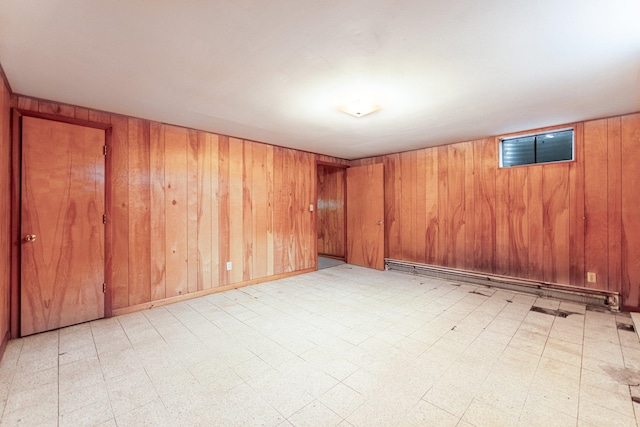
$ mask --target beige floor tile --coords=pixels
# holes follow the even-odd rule
[[[510,413],[505,412],[499,409],[494,406],[480,400],[474,399],[465,412],[462,419],[472,425],[479,427],[509,427],[515,425],[517,422],[519,417]]]
[[[454,427],[458,425],[460,418],[443,410],[432,404],[421,399],[415,406],[410,409],[405,418],[406,422],[413,426],[420,427],[425,427],[429,426],[438,427]]]
[[[579,420],[597,426],[626,427],[632,427],[637,425],[634,417],[623,415],[608,408],[594,403],[590,401],[585,401],[580,403],[579,414]]]
[[[482,287],[391,272],[380,272],[349,266],[276,281],[110,319],[105,319],[11,341],[0,364],[0,411],[4,405],[1,425],[55,425],[280,425],[405,426],[452,425],[461,426],[504,425],[533,426],[574,425],[599,426],[611,419],[622,425],[636,422],[627,384],[640,384],[640,340],[631,332],[617,329],[617,323],[630,323],[630,316],[584,310],[586,306]],[[564,318],[530,311],[532,305],[577,313]]]
[[[143,370],[135,373],[109,379],[106,380],[106,385],[111,403],[116,419],[123,414],[158,399],[158,395],[153,385],[147,375]]]
[[[302,427],[309,427],[336,426],[344,419],[322,403],[317,400],[315,400],[287,419],[292,425]]]
[[[344,418],[348,417],[352,413],[365,402],[365,397],[351,388],[341,383],[339,383],[323,395],[318,399],[335,413]]]

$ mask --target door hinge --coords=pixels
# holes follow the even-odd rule
[[[103,293],[106,293],[106,283],[103,283]]]
[[[106,157],[107,151],[107,147],[105,144],[103,147],[103,155],[105,155]]]
[[[106,224],[107,222],[107,218],[106,214],[103,214],[103,224]]]

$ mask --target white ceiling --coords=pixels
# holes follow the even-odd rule
[[[15,93],[125,114],[350,159],[394,152],[640,110],[640,1],[636,0],[269,0],[159,0],[0,0],[0,61]],[[344,97],[357,91],[373,97],[382,110],[359,119],[337,110]]]

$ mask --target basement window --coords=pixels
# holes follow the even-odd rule
[[[574,129],[564,129],[537,134],[500,139],[500,167],[509,167],[545,163],[569,161],[574,160]]]

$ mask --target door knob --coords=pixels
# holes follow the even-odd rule
[[[36,235],[34,234],[27,234],[25,237],[25,241],[30,242],[32,242],[36,240]]]
[[[378,220],[377,225],[382,225],[383,223],[383,221],[379,221]]]

